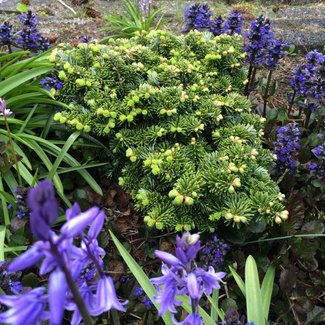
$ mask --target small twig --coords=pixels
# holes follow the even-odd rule
[[[58,2],[62,4],[62,5],[68,9],[74,14],[76,15],[77,13],[74,9],[69,6],[62,0],[57,0]]]

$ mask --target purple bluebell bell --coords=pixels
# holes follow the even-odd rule
[[[151,4],[151,0],[137,0],[138,5],[140,9],[141,13],[145,15],[149,10]]]
[[[184,25],[183,32],[188,32],[191,30],[196,30],[194,29],[201,31],[208,30],[210,29],[212,12],[211,12],[209,7],[207,4],[191,3],[186,8],[184,12]]]
[[[239,12],[235,11],[233,11],[228,15],[224,25],[224,32],[230,35],[239,34],[240,34],[242,29],[243,23],[243,17]]]
[[[27,197],[27,203],[30,210],[30,220],[31,230],[34,236],[39,239],[44,240],[48,240],[50,235],[50,229],[51,225],[55,222],[58,216],[58,204],[55,195],[52,183],[50,180],[45,180],[40,182],[38,186],[30,190]]]
[[[301,134],[298,127],[297,122],[293,122],[281,127],[277,131],[277,138],[275,143],[274,141],[274,152],[277,157],[277,167],[283,172],[288,169],[290,173],[293,174],[297,166],[297,161],[295,158],[297,155],[301,146],[300,136]]]
[[[192,306],[192,314],[188,315],[188,320],[200,324],[200,318],[198,315],[199,300],[205,292],[209,296],[213,289],[220,289],[219,283],[227,273],[221,272],[216,273],[212,267],[209,267],[207,271],[199,267],[195,264],[195,260],[199,251],[201,246],[198,234],[191,235],[190,233],[186,233],[181,237],[177,237],[176,242],[176,256],[166,252],[159,251],[155,251],[155,255],[165,263],[167,263],[162,265],[162,276],[150,280],[157,289],[157,295],[153,298],[160,304],[159,315],[163,315],[168,310],[172,313],[177,313],[176,307],[181,305],[182,303],[176,299],[176,295],[188,295]],[[186,322],[180,324],[188,324],[187,320]],[[169,268],[166,264],[170,264]]]
[[[0,323],[3,324],[16,324],[14,325],[38,324],[40,320],[44,320],[48,319],[49,315],[46,311],[46,303],[47,299],[44,293],[46,288],[35,288],[23,294],[14,296],[5,296],[7,295],[0,296],[0,303],[10,308],[6,311],[0,314]]]
[[[4,99],[0,98],[0,116],[3,116],[8,117],[12,115],[13,114],[11,110],[6,107],[6,101]]]

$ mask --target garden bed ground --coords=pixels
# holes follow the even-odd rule
[[[249,3],[244,6],[240,4],[241,8],[245,7],[247,12],[251,11],[254,14],[264,14],[271,19],[277,34],[289,43],[294,44],[305,50],[313,48],[322,48],[325,43],[325,5],[323,1],[314,2],[308,1],[301,5],[274,5],[274,1],[272,6],[262,6],[257,3]],[[31,9],[38,13],[40,17],[41,30],[46,34],[57,38],[58,42],[70,41],[86,34],[98,38],[106,34],[100,29],[104,26],[104,22],[99,18],[91,18],[87,17],[87,13],[86,6],[76,6],[71,4],[71,0],[65,2],[77,12],[76,16],[68,9],[64,7],[61,3],[49,0],[31,0]],[[164,27],[175,32],[180,32],[182,28],[182,18],[184,9],[190,1],[178,0],[179,1],[162,0],[154,2],[154,4],[164,9],[165,17],[163,21]],[[121,1],[101,0],[96,0],[92,7],[103,17],[108,14],[114,12],[122,12],[122,8]],[[223,13],[230,10],[231,7],[222,2],[209,0],[205,3],[208,3],[215,13]],[[12,0],[1,4],[0,13],[15,11],[15,6],[20,0]],[[291,4],[303,3],[295,1]]]

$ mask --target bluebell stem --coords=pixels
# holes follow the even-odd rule
[[[230,35],[239,34],[241,33],[241,31],[243,24],[243,17],[239,12],[235,11],[233,12],[231,12],[227,17],[224,27],[224,32]]]
[[[192,3],[187,6],[184,13],[184,25],[183,32],[188,32],[195,29],[202,31],[210,29],[212,12],[210,10],[209,5],[205,4]]]
[[[31,215],[32,232],[39,240],[29,249],[13,261],[7,269],[13,272],[25,269],[34,265],[42,260],[40,267],[40,275],[50,274],[47,295],[44,288],[37,288],[21,296],[1,296],[0,302],[13,309],[0,314],[0,323],[24,324],[25,316],[25,301],[34,300],[30,304],[33,308],[32,317],[35,317],[35,324],[46,317],[51,319],[51,324],[61,324],[64,309],[73,311],[72,324],[78,324],[83,320],[85,324],[93,324],[90,316],[97,316],[113,308],[121,311],[125,311],[123,304],[118,300],[112,279],[104,274],[102,259],[106,252],[98,245],[97,238],[103,226],[104,220],[104,212],[94,207],[82,213],[77,203],[66,211],[67,222],[62,226],[59,234],[54,233],[51,229],[51,225],[55,222],[58,216],[58,206],[55,198],[53,186],[49,180],[41,181],[39,186],[30,190],[27,200]],[[96,267],[97,279],[94,275],[85,276],[92,267]],[[81,241],[80,247],[74,245],[75,236]],[[49,306],[50,312],[44,313]],[[83,231],[89,227],[87,234]],[[14,300],[15,305],[9,303]]]
[[[298,152],[301,147],[300,136],[301,134],[299,130],[298,126],[296,122],[292,122],[278,129],[276,142],[274,142],[274,152],[277,157],[277,165],[280,171],[284,172],[285,170],[289,170],[289,174],[293,174],[297,166],[297,160],[294,158],[297,156]]]
[[[209,266],[208,271],[195,265],[195,259],[201,247],[198,234],[191,235],[190,233],[186,233],[181,237],[177,237],[176,244],[175,256],[167,252],[156,250],[154,255],[164,262],[162,266],[162,277],[152,278],[151,281],[155,286],[157,290],[157,295],[153,298],[160,304],[159,315],[163,315],[168,310],[173,314],[177,313],[176,307],[181,305],[182,303],[176,299],[176,295],[188,295],[192,306],[192,313],[187,316],[183,321],[179,323],[174,319],[175,324],[194,324],[203,325],[203,320],[198,314],[199,301],[205,292],[209,296],[213,289],[220,289],[219,283],[226,274],[223,272],[216,273],[213,267]],[[170,264],[169,268],[166,264]]]

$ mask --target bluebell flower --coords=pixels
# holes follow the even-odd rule
[[[45,288],[36,288],[23,294],[14,296],[8,296],[4,295],[0,296],[0,303],[11,308],[6,311],[0,314],[0,324],[13,324],[17,325],[38,324],[40,320],[45,320],[49,318],[49,316],[45,309],[46,307],[46,297],[44,296]]]
[[[157,289],[157,295],[153,298],[160,304],[159,315],[163,315],[168,310],[172,313],[177,313],[176,307],[183,304],[175,298],[179,295],[188,295],[192,306],[192,316],[187,320],[199,322],[198,309],[200,299],[204,293],[210,295],[213,289],[220,289],[219,283],[227,273],[221,272],[216,273],[212,267],[209,267],[207,271],[199,267],[194,263],[201,246],[198,234],[191,235],[190,233],[186,233],[181,237],[177,237],[176,242],[176,257],[166,252],[159,251],[155,251],[155,255],[165,263],[167,263],[162,265],[162,276],[150,280]],[[166,264],[170,264],[169,268]]]
[[[125,303],[122,304],[118,299],[116,293],[115,289],[114,284],[111,278],[106,276],[102,276],[98,282],[97,286],[96,299],[96,306],[97,310],[92,312],[92,315],[96,316],[108,311],[113,308],[120,311],[126,311],[126,308],[124,306]]]
[[[293,174],[297,166],[297,161],[295,158],[297,155],[301,146],[300,136],[301,134],[298,127],[297,122],[293,122],[281,127],[277,131],[277,138],[275,143],[274,141],[274,150],[273,150],[277,157],[277,166],[282,172],[288,169],[291,174]]]
[[[204,323],[202,317],[196,314],[189,314],[184,320],[180,322],[176,321],[174,317],[173,318],[173,323],[176,325],[204,325]]]
[[[39,239],[44,240],[48,240],[50,235],[50,229],[51,225],[55,222],[58,217],[58,204],[55,195],[52,183],[50,180],[45,180],[40,182],[38,186],[30,190],[27,197],[27,203],[30,210],[30,220],[31,230],[34,236]]]
[[[72,324],[79,324],[82,319],[77,300],[70,288],[71,281],[67,281],[67,275],[79,288],[80,296],[84,301],[90,315],[97,316],[113,308],[125,311],[123,304],[118,300],[112,279],[106,276],[103,267],[103,257],[105,253],[104,249],[99,246],[97,239],[105,220],[104,212],[95,206],[82,213],[80,207],[76,204],[66,212],[67,220],[61,228],[58,234],[51,231],[51,226],[58,216],[58,206],[55,199],[53,184],[48,180],[40,182],[39,186],[30,190],[28,196],[28,200],[31,216],[35,223],[32,227],[33,232],[39,239],[32,247],[15,259],[8,267],[8,271],[14,272],[33,266],[41,260],[39,275],[49,274],[48,294],[34,297],[35,303],[35,321],[31,324],[37,324],[44,316],[43,309],[49,310],[51,324],[57,325],[61,324],[63,315],[65,309],[73,311]],[[9,316],[17,310],[8,304],[11,309],[0,315],[5,319],[10,320]],[[24,304],[18,298],[6,296],[7,301],[14,299],[17,304]],[[79,247],[75,243],[75,237],[78,237]],[[36,312],[37,307],[40,312]],[[98,274],[99,278],[94,275]]]
[[[151,2],[151,0],[137,0],[137,2],[141,12],[145,15],[149,10]]]
[[[243,24],[243,17],[239,12],[235,11],[232,11],[227,17],[224,27],[224,32],[230,35],[236,34],[240,34]]]

